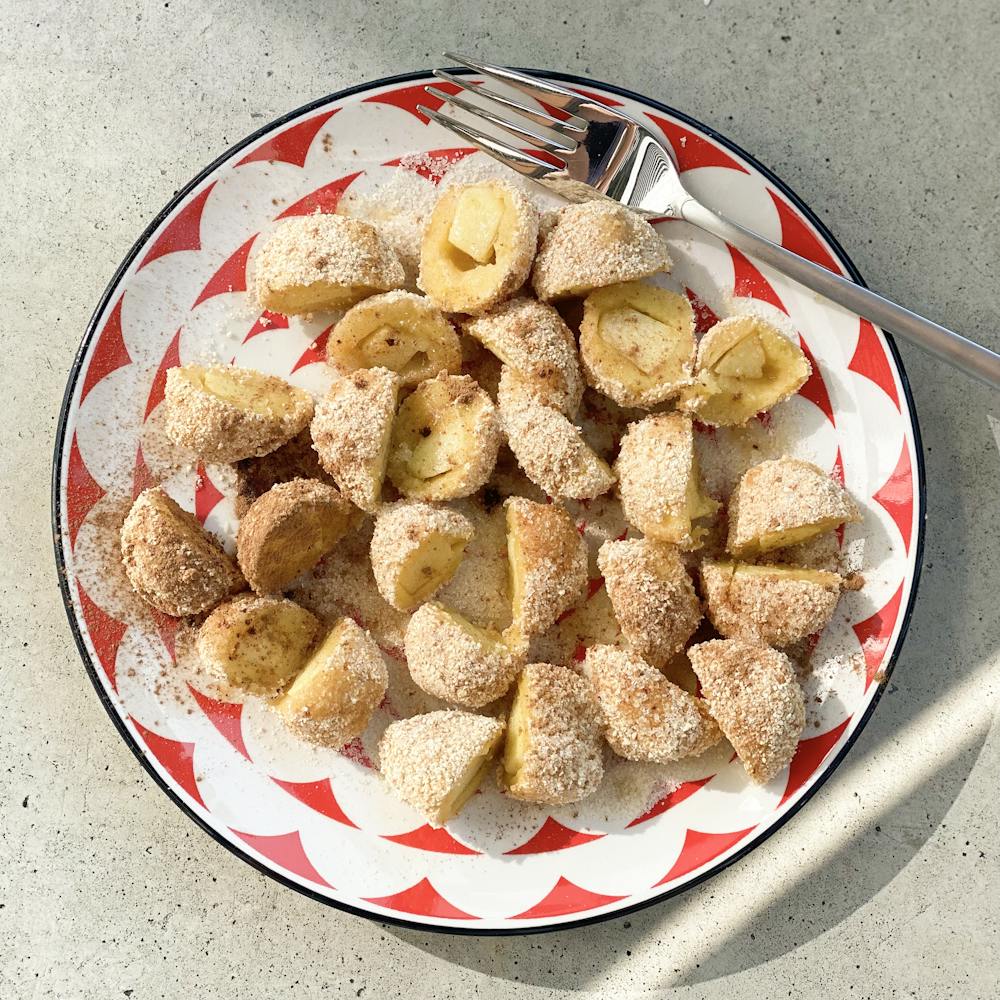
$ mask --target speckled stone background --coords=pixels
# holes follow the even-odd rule
[[[2,370],[0,682],[4,708],[0,723],[0,996],[76,998],[479,997],[549,997],[577,991],[601,997],[997,997],[1000,908],[1000,728],[994,721],[998,686],[998,514],[1000,398],[902,346],[924,433],[929,499],[926,565],[913,625],[888,692],[848,760],[803,812],[751,856],[678,900],[592,928],[523,939],[467,939],[388,929],[314,904],[258,874],[200,832],[148,779],[107,720],[77,657],[56,587],[49,519],[49,465],[58,407],[67,372],[93,305],[134,238],[178,187],[228,145],[273,117],[316,96],[375,77],[434,64],[442,47],[604,78],[668,102],[719,128],[783,176],[826,220],[874,288],[998,348],[1000,9],[995,0],[814,0],[615,0],[342,2],[2,1],[0,5],[0,283],[6,300]]]

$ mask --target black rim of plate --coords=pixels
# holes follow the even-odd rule
[[[71,369],[57,424],[52,481],[52,525],[59,585],[75,642],[98,697],[129,749],[157,785],[193,821],[221,845],[261,873],[318,902],[373,921],[416,930],[472,936],[507,936],[570,930],[626,916],[695,888],[746,856],[786,824],[809,801],[839,767],[865,727],[884,691],[885,681],[879,683],[871,701],[846,744],[815,781],[779,819],[751,839],[744,847],[684,884],[632,905],[574,920],[521,927],[484,928],[434,924],[375,912],[330,898],[296,882],[254,858],[210,826],[164,780],[131,735],[105,691],[97,669],[87,649],[75,613],[62,546],[60,481],[69,411],[86,352],[96,332],[97,322],[128,268],[163,221],[192,190],[234,154],[297,117],[335,101],[394,84],[430,79],[431,71],[413,71],[354,86],[310,102],[274,120],[236,143],[185,184],[145,229],[116,270],[91,317]],[[529,69],[530,73],[586,88],[592,87],[639,102],[686,123],[751,164],[805,216],[833,250],[854,281],[864,286],[863,278],[834,236],[813,212],[779,177],[723,134],[676,109],[624,88],[571,74]],[[884,333],[897,370],[912,427],[916,454],[918,515],[913,579],[895,648],[883,671],[887,681],[899,657],[910,623],[922,569],[926,510],[923,449],[915,405],[899,352],[890,334]],[[455,68],[451,73],[469,73],[465,68]]]

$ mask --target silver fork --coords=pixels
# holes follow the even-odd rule
[[[421,106],[420,112],[518,172],[569,200],[577,202],[602,197],[617,201],[646,216],[684,219],[840,305],[903,338],[992,387],[1000,389],[1000,355],[782,247],[705,207],[685,190],[672,155],[647,127],[619,112],[564,87],[513,69],[477,62],[450,52],[444,56],[477,74],[513,88],[539,104],[535,107],[445,70],[435,70],[435,76],[460,88],[460,94],[451,94],[430,85],[426,91],[456,109],[471,115],[554,159],[558,167],[492,136],[478,127]],[[484,101],[481,105],[468,100],[461,93],[468,93]],[[548,113],[542,105],[560,110],[565,118]]]

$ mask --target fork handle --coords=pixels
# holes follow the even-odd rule
[[[682,218],[790,277],[807,287],[875,324],[911,342],[931,354],[995,389],[1000,389],[1000,355],[903,307],[849,279],[836,274],[715,213],[692,198],[680,204],[679,214]]]

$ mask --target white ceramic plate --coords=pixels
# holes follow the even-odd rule
[[[246,296],[248,259],[256,236],[281,216],[336,210],[339,200],[384,184],[404,155],[436,150],[455,162],[469,156],[415,110],[430,76],[416,74],[364,85],[300,108],[239,143],[185,187],[134,245],[100,301],[69,377],[55,451],[53,497],[57,560],[67,609],[83,660],[109,715],[134,753],[174,802],[214,837],[258,869],[317,900],[382,920],[460,933],[516,933],[576,925],[627,912],[690,887],[744,855],[786,821],[834,770],[873,710],[905,632],[919,573],[924,506],[919,432],[907,384],[894,347],[884,334],[681,222],[661,225],[677,264],[666,283],[695,297],[702,329],[715,316],[756,309],[802,340],[817,369],[800,396],[776,410],[771,428],[759,428],[763,451],[798,453],[839,474],[864,509],[864,524],[849,527],[844,544],[863,564],[864,590],[846,595],[815,653],[816,675],[806,682],[809,705],[806,731],[791,766],[762,789],[748,782],[740,764],[716,753],[672,772],[671,790],[654,801],[628,771],[614,770],[597,802],[551,811],[515,806],[487,787],[446,831],[434,831],[384,790],[367,760],[385,712],[365,737],[340,754],[307,748],[279,729],[259,703],[226,701],[192,681],[176,658],[177,623],[142,609],[128,593],[117,565],[115,527],[136,492],[165,476],[168,490],[223,539],[233,534],[232,485],[222,468],[176,468],[163,455],[158,419],[166,368],[210,356],[273,372],[319,394],[330,378],[322,359],[324,322],[259,317]],[[549,74],[647,122],[672,146],[689,187],[701,200],[794,250],[857,278],[850,261],[815,217],[778,179],[715,132],[656,102],[597,82]]]

